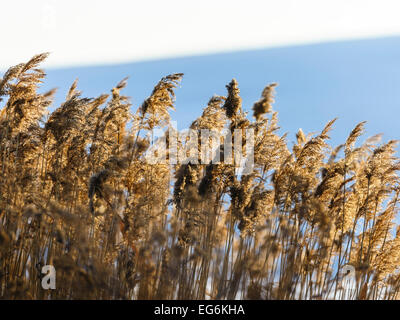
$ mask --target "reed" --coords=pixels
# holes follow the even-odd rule
[[[54,90],[43,94],[37,91],[46,75],[38,66],[48,55],[40,54],[30,60],[9,69],[0,80],[0,210],[0,297],[4,299],[398,299],[400,286],[400,227],[395,223],[398,208],[400,163],[396,155],[396,140],[382,143],[378,135],[361,144],[356,142],[363,132],[363,121],[356,126],[342,146],[332,147],[327,142],[335,120],[329,122],[318,134],[306,135],[300,128],[295,145],[289,147],[285,137],[278,134],[278,115],[273,109],[275,83],[268,85],[252,108],[252,120],[243,112],[239,86],[234,78],[227,86],[227,97],[211,97],[201,117],[193,121],[191,129],[200,132],[204,129],[254,129],[254,168],[249,175],[238,176],[234,163],[179,163],[173,166],[166,163],[151,164],[144,159],[151,145],[150,137],[153,129],[170,127],[169,109],[174,108],[174,91],[184,75],[175,73],[161,79],[147,99],[134,112],[128,98],[121,93],[127,84],[126,78],[117,84],[110,94],[85,99],[77,89],[77,80],[73,83],[63,103],[52,112],[48,111],[53,102]],[[41,267],[53,264],[56,272],[56,290],[44,290],[41,286]],[[354,267],[354,282],[351,288],[343,287],[344,271]],[[187,141],[178,139],[177,148],[185,151]]]

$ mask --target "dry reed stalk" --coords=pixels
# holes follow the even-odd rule
[[[174,108],[174,91],[183,75],[175,74],[164,77],[134,114],[129,99],[120,92],[128,85],[125,78],[111,90],[111,95],[101,95],[94,99],[82,98],[74,81],[63,104],[50,113],[46,109],[51,105],[54,91],[42,94],[37,91],[46,74],[37,67],[48,55],[42,54],[8,70],[0,81],[0,96],[3,102],[0,117],[0,298],[8,299],[347,299],[341,272],[349,264],[355,268],[355,280],[350,299],[394,299],[399,296],[400,230],[395,221],[398,208],[400,161],[395,155],[396,141],[380,144],[377,136],[356,147],[356,142],[363,131],[364,122],[357,125],[343,145],[332,149],[327,142],[335,120],[330,121],[318,135],[307,135],[300,129],[296,135],[297,141],[290,151],[285,136],[279,136],[277,112],[273,112],[275,83],[268,85],[253,107],[253,121],[243,112],[238,82],[233,79],[227,86],[227,97],[212,97],[201,116],[192,123],[191,130],[254,129],[254,169],[249,175],[238,176],[233,163],[178,164],[172,169],[165,163],[149,164],[144,159],[151,142],[144,136],[155,128],[170,126],[169,110]],[[57,271],[57,290],[46,291],[41,288],[41,266],[53,264]],[[185,141],[179,141],[178,150],[185,149]],[[175,185],[171,191],[171,178]]]

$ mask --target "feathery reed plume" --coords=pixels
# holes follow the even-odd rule
[[[147,99],[132,114],[130,99],[123,94],[128,79],[123,79],[107,94],[87,99],[77,90],[78,81],[73,82],[63,103],[49,112],[55,90],[37,93],[46,74],[37,67],[48,55],[41,54],[8,70],[0,80],[0,96],[3,103],[0,114],[0,297],[6,299],[398,299],[400,295],[400,228],[396,222],[400,190],[400,162],[396,155],[397,141],[380,142],[380,136],[374,136],[362,144],[355,146],[364,129],[364,122],[357,124],[343,144],[333,148],[328,144],[329,134],[336,119],[327,123],[319,134],[306,134],[299,128],[293,148],[288,147],[286,135],[278,135],[278,114],[272,111],[276,83],[268,85],[253,106],[254,120],[249,120],[243,109],[237,81],[233,79],[227,86],[227,97],[213,96],[201,114],[189,127],[200,135],[204,129],[229,132],[234,139],[227,145],[224,136],[204,139],[208,147],[216,143],[221,147],[211,160],[175,164],[146,162],[146,153],[151,147],[149,136],[155,127],[171,127],[169,112],[174,109],[175,90],[183,74],[172,74],[161,79]],[[234,131],[254,130],[254,164],[248,174],[239,174],[237,162],[225,158],[225,149],[235,144],[244,152],[248,142],[235,142]],[[57,289],[46,291],[41,287],[42,269],[46,264],[56,267]],[[356,275],[351,287],[346,287],[343,272],[353,267]],[[195,148],[201,153],[203,149],[178,138],[178,149]],[[167,133],[167,146],[172,144],[173,134]]]
[[[240,91],[236,79],[232,79],[232,80],[226,87],[228,91],[228,95],[223,106],[224,109],[228,118],[231,119],[237,114],[237,112],[241,110],[242,103],[242,99],[239,95]]]
[[[272,103],[274,103],[274,95],[275,87],[279,84],[275,83],[272,83],[265,87],[265,88],[262,93],[261,99],[254,104],[252,109],[253,111],[253,116],[258,120],[260,119],[262,115],[271,112],[272,108]]]

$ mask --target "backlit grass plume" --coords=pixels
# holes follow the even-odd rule
[[[398,299],[400,290],[400,229],[396,222],[399,200],[399,160],[396,155],[396,141],[381,143],[378,135],[361,144],[357,141],[363,132],[364,122],[359,122],[342,145],[330,147],[329,138],[335,119],[322,126],[320,133],[308,135],[299,129],[294,146],[289,146],[285,135],[278,135],[278,114],[272,110],[276,83],[268,84],[252,107],[254,120],[248,118],[243,109],[238,82],[234,78],[227,86],[226,97],[216,95],[210,99],[201,116],[193,121],[190,128],[200,134],[204,129],[230,132],[254,129],[254,166],[247,175],[239,175],[236,162],[194,161],[174,164],[146,162],[146,155],[152,143],[149,138],[153,129],[170,127],[169,111],[175,108],[175,91],[184,74],[179,73],[163,77],[140,107],[132,108],[130,99],[122,94],[128,79],[118,82],[110,93],[93,98],[82,97],[77,80],[72,84],[64,102],[59,106],[52,105],[54,92],[38,93],[46,74],[37,67],[48,55],[41,54],[8,70],[0,80],[0,284],[0,297],[4,299]],[[47,264],[56,268],[56,290],[46,290],[41,287],[42,269]],[[177,147],[180,151],[189,145],[185,139],[178,139]],[[354,270],[349,279],[345,270]],[[167,135],[167,143],[171,144],[172,135]],[[243,142],[238,148],[247,149]]]

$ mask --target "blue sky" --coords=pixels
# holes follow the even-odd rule
[[[227,95],[225,86],[233,77],[238,80],[244,107],[249,112],[253,104],[258,99],[264,86],[272,82],[277,82],[275,110],[279,112],[279,122],[281,126],[281,133],[289,132],[289,142],[294,140],[295,134],[300,127],[306,132],[319,132],[329,120],[339,117],[331,134],[333,145],[342,143],[353,128],[359,122],[367,120],[365,139],[378,133],[384,133],[383,140],[400,138],[398,126],[398,118],[400,103],[400,36],[366,40],[351,40],[319,44],[288,46],[284,47],[193,56],[113,65],[66,68],[50,68],[42,91],[58,86],[56,106],[62,102],[70,85],[75,79],[79,78],[78,89],[83,91],[83,96],[94,97],[108,91],[124,77],[129,76],[128,87],[122,92],[131,97],[133,109],[137,108],[150,93],[161,77],[171,73],[181,72],[185,74],[180,87],[176,89],[176,111],[171,114],[172,118],[178,122],[178,128],[186,129],[194,118],[200,115],[212,95]]]
[[[264,86],[271,82],[279,82],[275,107],[279,114],[282,132],[289,132],[291,140],[300,126],[306,133],[320,130],[326,122],[335,117],[339,118],[332,135],[334,144],[340,143],[360,120],[368,120],[366,137],[383,131],[385,140],[399,137],[397,120],[400,106],[399,88],[400,84],[400,21],[398,17],[400,2],[393,0],[303,0],[255,1],[221,0],[217,1],[205,0],[200,2],[176,0],[164,1],[136,1],[110,0],[90,1],[22,0],[17,2],[8,1],[2,4],[0,26],[3,30],[0,60],[0,71],[27,60],[36,53],[50,51],[51,55],[44,65],[49,75],[42,90],[59,87],[55,106],[59,105],[73,80],[79,77],[79,88],[85,96],[95,96],[108,91],[125,76],[130,76],[128,87],[125,91],[136,107],[147,97],[159,79],[169,73],[181,72],[185,73],[181,88],[177,89],[177,110],[172,116],[181,128],[186,127],[201,111],[213,94],[225,95],[225,85],[234,77],[239,81],[245,108],[249,110],[260,94]]]

